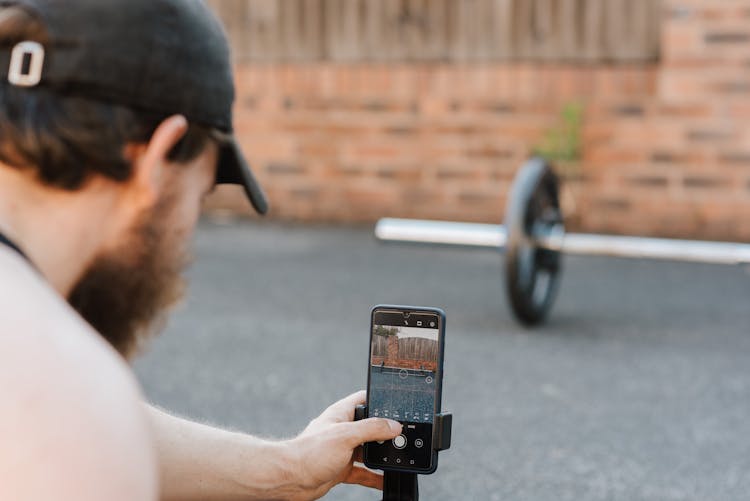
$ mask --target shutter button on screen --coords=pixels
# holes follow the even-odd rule
[[[403,434],[394,438],[392,441],[393,444],[396,449],[402,449],[406,447],[407,440],[405,436]]]

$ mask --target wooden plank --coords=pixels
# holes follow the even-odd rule
[[[491,37],[494,30],[492,24],[493,18],[492,14],[493,10],[493,4],[492,0],[480,0],[472,27],[474,30],[474,45],[475,49],[474,54],[477,61],[488,61],[492,60],[493,50],[492,44],[487,41],[491,41]]]
[[[292,61],[301,61],[318,60],[322,58],[322,49],[323,31],[322,0],[281,0],[280,23],[282,33],[280,39],[281,46],[279,49],[286,59]]]
[[[429,60],[440,60],[445,58],[447,50],[447,29],[449,12],[448,5],[452,0],[420,0],[420,23],[419,27],[420,31],[420,44],[411,47],[409,56],[411,60],[418,60],[423,57]]]
[[[564,61],[571,61],[575,60],[580,46],[582,42],[582,17],[578,8],[579,4],[578,0],[560,0],[558,8],[558,35],[557,44],[558,50],[557,59]]]
[[[382,0],[382,2],[375,2],[380,4],[379,15],[380,21],[377,25],[377,31],[373,32],[373,38],[369,53],[371,57],[376,60],[387,61],[396,61],[400,60],[403,50],[402,46],[403,42],[400,37],[399,26],[402,9],[401,0]]]
[[[452,43],[454,44],[453,57],[460,61],[475,61],[480,58],[480,24],[479,20],[482,14],[484,0],[463,0],[460,2],[456,2],[454,13],[455,17],[452,24],[453,34],[453,38]]]
[[[380,1],[376,2],[367,2],[364,6],[365,10],[363,14],[363,18],[361,27],[362,31],[360,35],[360,58],[375,61],[386,60],[391,49],[392,40],[384,33],[387,23],[385,11],[385,1]]]
[[[246,55],[247,59],[261,61],[272,61],[282,59],[286,56],[281,49],[283,45],[280,40],[281,35],[280,22],[280,16],[281,4],[276,0],[253,0],[248,2],[240,1],[244,6],[244,12],[237,12],[238,19],[243,19],[242,34],[243,45],[242,52]]]
[[[534,37],[533,26],[534,28],[534,0],[530,0],[523,2],[515,2],[514,11],[514,22],[513,29],[514,49],[513,58],[518,59],[531,59],[533,55]]]
[[[360,23],[360,12],[363,8],[364,0],[325,0],[326,30],[326,47],[325,52],[330,59],[336,61],[350,62],[360,59],[368,59],[367,54],[362,51],[362,45],[360,41],[360,35],[364,28]]]
[[[555,12],[555,5],[558,2],[554,0],[534,0],[534,4],[535,10],[533,18],[533,30],[534,34],[532,59],[545,61],[554,60],[557,56],[558,52],[556,35]]]
[[[514,55],[514,42],[513,31],[514,19],[513,14],[514,0],[493,0],[491,4],[491,13],[488,20],[491,24],[490,34],[491,42],[491,50],[490,55],[491,59],[500,60],[511,59]]]
[[[585,61],[592,62],[603,58],[604,48],[604,34],[607,30],[605,28],[604,21],[605,17],[604,6],[610,4],[606,3],[602,0],[585,0],[582,2],[583,10],[581,13],[583,23],[581,45],[579,49],[580,58]]]

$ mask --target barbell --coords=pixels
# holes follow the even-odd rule
[[[375,235],[379,240],[386,241],[456,245],[505,249],[505,277],[506,289],[514,315],[524,325],[532,326],[543,322],[551,310],[560,281],[563,254],[594,255],[620,257],[688,261],[721,264],[750,264],[750,244],[670,239],[575,233],[566,233],[560,201],[560,183],[550,164],[542,158],[534,157],[525,163],[515,177],[507,204],[504,225],[387,218],[379,220],[375,228]]]

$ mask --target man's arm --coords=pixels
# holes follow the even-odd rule
[[[176,501],[247,500],[310,500],[319,498],[339,482],[354,483],[382,489],[382,476],[353,464],[354,459],[361,461],[361,444],[367,441],[391,439],[401,433],[401,425],[393,421],[374,418],[352,423],[355,405],[364,402],[364,392],[358,392],[332,405],[317,418],[297,437],[288,441],[274,442],[239,433],[230,432],[178,418],[152,407],[148,409],[155,434],[161,473],[162,500]]]
[[[133,378],[123,361],[94,334],[74,327],[52,307],[44,315],[28,316],[21,322],[13,315],[0,313],[0,352],[2,356],[0,367],[0,387],[3,393],[0,414],[0,500],[42,500],[111,501],[156,500],[158,493],[157,464],[151,433],[140,404],[141,398]],[[22,311],[21,307],[7,310]]]

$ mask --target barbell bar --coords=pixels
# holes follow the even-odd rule
[[[549,163],[538,157],[533,157],[524,164],[514,180],[506,208],[504,225],[407,219],[385,218],[378,221],[375,228],[375,237],[382,241],[453,245],[505,249],[505,276],[506,288],[513,312],[517,319],[525,325],[537,325],[546,319],[552,306],[558,288],[562,266],[562,255],[569,254],[684,261],[731,265],[750,263],[750,244],[578,233],[566,233],[559,195],[559,180]]]
[[[586,255],[683,261],[723,264],[750,264],[750,244],[655,238],[579,233],[563,233],[559,235],[537,236],[533,242],[541,248],[559,251],[567,255]],[[375,236],[382,241],[388,241],[465,246],[503,249],[507,242],[507,233],[503,225],[413,219],[383,218],[378,221],[375,228]]]

